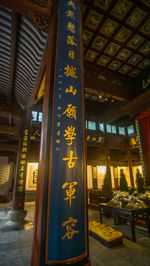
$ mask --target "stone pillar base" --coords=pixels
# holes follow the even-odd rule
[[[8,220],[7,225],[13,225],[15,226],[24,224],[25,220],[24,220],[27,214],[27,211],[25,210],[10,210],[8,213]]]

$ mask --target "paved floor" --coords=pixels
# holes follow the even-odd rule
[[[123,232],[125,236],[123,240],[123,245],[109,249],[101,244],[96,240],[89,236],[90,254],[90,258],[92,266],[128,266],[132,265],[141,266],[150,266],[150,238],[148,238],[147,231],[136,229],[137,242],[135,243],[131,241],[131,235],[130,228],[126,225],[122,225],[117,227],[117,229]],[[27,220],[29,221],[19,231],[17,228],[13,230],[6,227],[8,205],[0,205],[0,266],[30,266],[31,255],[32,237],[33,230],[34,208],[34,204],[29,202],[26,206],[28,213]],[[99,216],[98,212],[93,210],[89,210],[89,221],[94,220],[99,221]],[[111,218],[105,218],[104,221],[107,225],[112,225],[114,228],[113,222]]]

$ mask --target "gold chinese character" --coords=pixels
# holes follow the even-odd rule
[[[36,135],[40,137],[39,130],[38,128],[34,134],[35,137]]]
[[[56,151],[59,151],[61,149],[57,147],[56,146]]]
[[[70,50],[69,53],[69,58],[74,59],[75,58],[75,54],[73,50]]]
[[[58,106],[58,110],[60,111],[61,110],[61,106]]]
[[[22,171],[19,176],[21,179],[24,177],[24,173]]]
[[[62,115],[61,114],[57,114],[57,117],[60,118],[61,118]]]
[[[74,9],[76,9],[75,4],[72,0],[68,1],[68,6],[70,6]]]
[[[130,141],[131,145],[136,145],[136,141],[135,138],[131,138]]]
[[[77,79],[76,72],[76,68],[72,66],[67,65],[67,67],[63,68],[67,71],[63,73],[68,77],[70,76],[71,77]]]
[[[68,46],[69,44],[73,46],[77,46],[77,45],[74,40],[76,38],[72,35],[73,36],[69,35],[67,37],[67,42]]]
[[[28,133],[28,129],[25,129],[24,132],[24,133],[27,137]]]
[[[26,147],[25,146],[27,147],[27,142],[25,141],[23,141],[22,146]]]
[[[56,123],[57,127],[60,127],[61,123],[59,122]]]
[[[27,147],[22,147],[22,152],[27,152]]]
[[[69,200],[70,202],[70,207],[71,205],[71,200],[75,198],[74,193],[75,195],[76,189],[73,187],[78,184],[77,183],[76,181],[74,182],[69,182],[71,183],[66,182],[62,185],[62,189],[64,189],[68,186],[67,190],[66,188],[66,193],[67,197],[63,199],[65,200]]]
[[[87,135],[86,140],[89,141],[91,137],[89,135],[88,137]]]
[[[24,165],[21,165],[20,167],[20,171],[24,171]]]
[[[21,154],[21,158],[23,159],[26,159],[26,154]]]
[[[71,94],[76,95],[77,90],[72,87],[74,86],[70,85],[70,87],[65,89],[65,93],[73,93]]]
[[[27,141],[28,140],[28,136],[24,136],[24,141]]]
[[[26,164],[26,160],[21,160],[20,163],[20,165],[22,165]]]
[[[22,192],[23,190],[23,186],[19,186],[18,189],[19,192]]]
[[[69,217],[68,221],[63,222],[62,225],[64,227],[65,227],[67,232],[66,233],[61,239],[63,240],[66,236],[69,241],[70,238],[71,240],[74,235],[75,234],[79,233],[79,231],[73,229],[72,226],[73,228],[78,221],[77,220],[77,219],[72,218],[74,217]]]
[[[74,154],[73,150],[70,150],[70,157],[69,158],[67,157],[68,158],[63,158],[64,161],[68,161],[68,167],[70,168],[74,168],[75,164],[76,163],[72,161],[75,160],[79,159],[77,158],[79,157],[73,157],[73,152]]]
[[[101,143],[103,141],[103,137],[99,137],[97,141],[99,143]]]
[[[59,138],[58,140],[57,138],[56,143],[59,144],[60,142]]]
[[[76,119],[76,107],[74,106],[71,105],[73,104],[69,104],[67,105],[68,107],[64,113],[62,114],[66,114],[66,116],[70,117],[68,118],[72,118]]]
[[[144,90],[149,84],[150,82],[150,77],[148,77],[147,80],[142,80],[142,85]]]
[[[60,100],[62,97],[62,95],[60,93],[58,97],[59,97]]]
[[[66,12],[66,17],[69,17],[74,20],[75,19],[75,15],[73,11],[69,10],[67,11]]]
[[[69,22],[68,21],[67,30],[71,32],[71,33],[75,33],[76,32],[75,29],[75,25],[73,23]]]
[[[65,130],[66,135],[65,133],[64,136],[66,140],[70,140],[70,143],[67,143],[67,145],[72,145],[72,140],[75,139],[76,134],[75,131],[75,127],[71,126],[70,128],[68,125],[68,129]]]
[[[24,183],[24,180],[20,180],[17,182],[21,185],[25,184]]]
[[[96,141],[96,137],[93,137],[91,141]]]
[[[35,136],[31,136],[30,139],[32,140],[36,140],[36,137]]]
[[[60,130],[57,131],[57,136],[60,136]]]

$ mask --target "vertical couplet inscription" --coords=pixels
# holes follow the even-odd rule
[[[77,261],[87,256],[86,208],[85,164],[84,131],[84,106],[82,76],[81,49],[80,7],[77,0],[59,0],[59,6],[58,31],[56,65],[54,91],[52,140],[51,146],[50,161],[49,194],[47,228],[46,251],[46,263],[65,263]]]
[[[19,157],[18,166],[17,176],[16,187],[15,196],[18,197],[24,197],[25,189],[25,180],[26,176],[27,162],[27,155],[29,143],[29,129],[25,127],[23,127],[22,130],[21,140],[20,147]]]

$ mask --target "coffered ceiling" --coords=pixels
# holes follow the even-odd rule
[[[132,79],[139,75],[140,73],[150,65],[150,1],[148,0],[135,1],[119,0],[87,0],[82,2],[83,33],[84,60],[102,68],[109,70],[113,72]],[[105,79],[105,75],[101,74],[102,79]]]

